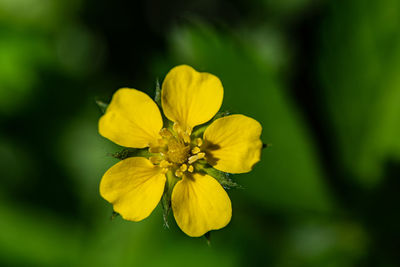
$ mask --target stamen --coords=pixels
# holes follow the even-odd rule
[[[173,130],[177,133],[179,137],[183,139],[183,140],[186,144],[190,143],[190,136],[186,131],[182,130],[182,129],[178,123],[174,123],[173,128]]]
[[[175,176],[180,177],[184,176],[183,175],[183,172],[179,170],[176,170],[175,175]]]
[[[199,158],[198,159],[198,154],[197,154],[195,155],[194,155],[188,158],[188,163],[191,164],[198,160]]]
[[[193,153],[191,154],[196,154],[200,152],[201,151],[199,147],[194,147],[191,152]]]
[[[196,138],[196,143],[198,147],[199,145],[199,147],[203,144],[203,140],[200,138]]]
[[[197,154],[199,160],[200,159],[201,159],[205,157],[205,153],[203,152]]]
[[[182,164],[180,167],[180,171],[185,172],[187,169],[188,168],[186,164]]]
[[[187,144],[190,143],[190,138],[189,134],[188,134],[185,132],[183,132],[182,135],[182,137],[186,144],[187,142]]]
[[[192,173],[194,170],[193,166],[191,165],[189,165],[188,170],[188,171]]]
[[[162,160],[160,163],[160,167],[165,168],[167,168],[172,165],[171,163],[166,160]]]

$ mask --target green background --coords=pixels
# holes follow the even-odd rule
[[[82,0],[0,0],[0,266],[325,266],[400,266],[400,193],[400,2],[396,0],[361,0],[339,1],[287,0],[278,1],[264,0],[126,1]],[[157,208],[150,217],[139,223],[128,222],[118,218],[111,220],[112,207],[99,196],[98,187],[103,173],[117,161],[108,155],[121,149],[97,134],[97,120],[102,115],[94,100],[108,101],[119,87],[133,87],[154,96],[156,80],[162,80],[169,69],[183,63],[217,75],[224,85],[225,95],[222,109],[256,118],[263,126],[262,141],[270,146],[263,151],[262,159],[251,173],[232,177],[244,188],[229,190],[233,206],[232,222],[225,228],[211,233],[209,246],[205,238],[190,238],[181,232],[171,216],[169,230],[163,226],[161,206]]]

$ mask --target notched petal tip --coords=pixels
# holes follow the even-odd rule
[[[179,65],[170,70],[163,81],[161,94],[162,106],[165,114],[168,119],[179,124],[187,133],[190,133],[194,126],[202,124],[210,120],[218,111],[222,105],[223,95],[223,87],[219,78],[212,74],[204,72],[199,72],[187,65]]]
[[[178,225],[183,232],[192,237],[199,237],[212,230],[217,230],[223,228],[230,222],[232,214],[232,209],[231,202],[227,193],[217,181],[212,177],[208,175],[204,175],[197,173],[186,176],[176,184],[172,194],[172,207],[175,219]]]
[[[108,106],[104,115],[100,118],[98,126],[100,135],[108,139],[121,146],[135,148],[145,148],[152,142],[159,137],[159,132],[163,125],[161,114],[156,104],[149,96],[142,92],[135,89],[123,88],[116,91],[113,96],[111,103]]]

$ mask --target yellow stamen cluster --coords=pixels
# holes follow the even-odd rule
[[[184,131],[182,131],[178,124],[174,124],[172,131],[164,127],[160,132],[160,138],[157,143],[150,146],[149,152],[156,154],[148,159],[154,164],[162,168],[165,173],[170,170],[178,177],[183,177],[184,173],[187,172],[192,173],[194,169],[193,165],[196,161],[205,157],[205,153],[201,151],[201,146],[203,142],[202,138],[198,138],[191,140],[189,135]]]

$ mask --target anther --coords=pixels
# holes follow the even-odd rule
[[[199,160],[200,159],[201,159],[205,157],[205,153],[203,152],[197,154]]]
[[[192,173],[194,170],[193,166],[191,165],[189,165],[188,170],[188,171]]]
[[[189,134],[188,134],[185,132],[183,132],[182,135],[182,137],[185,143],[188,143],[186,144],[190,143],[190,138]]]
[[[186,164],[182,164],[180,167],[180,171],[185,172],[188,168]]]
[[[195,155],[194,155],[188,158],[188,163],[191,164],[198,160],[199,158],[198,159],[198,154],[197,154]]]
[[[200,138],[196,138],[196,143],[198,147],[199,145],[199,147],[203,144],[203,140]]]
[[[196,154],[200,152],[200,148],[198,147],[194,147],[191,152],[193,153],[191,154]]]
[[[175,176],[180,177],[182,177],[183,176],[183,172],[179,170],[176,170],[175,172]]]
[[[172,165],[171,163],[166,160],[162,160],[160,163],[160,167],[165,168],[167,168]]]

